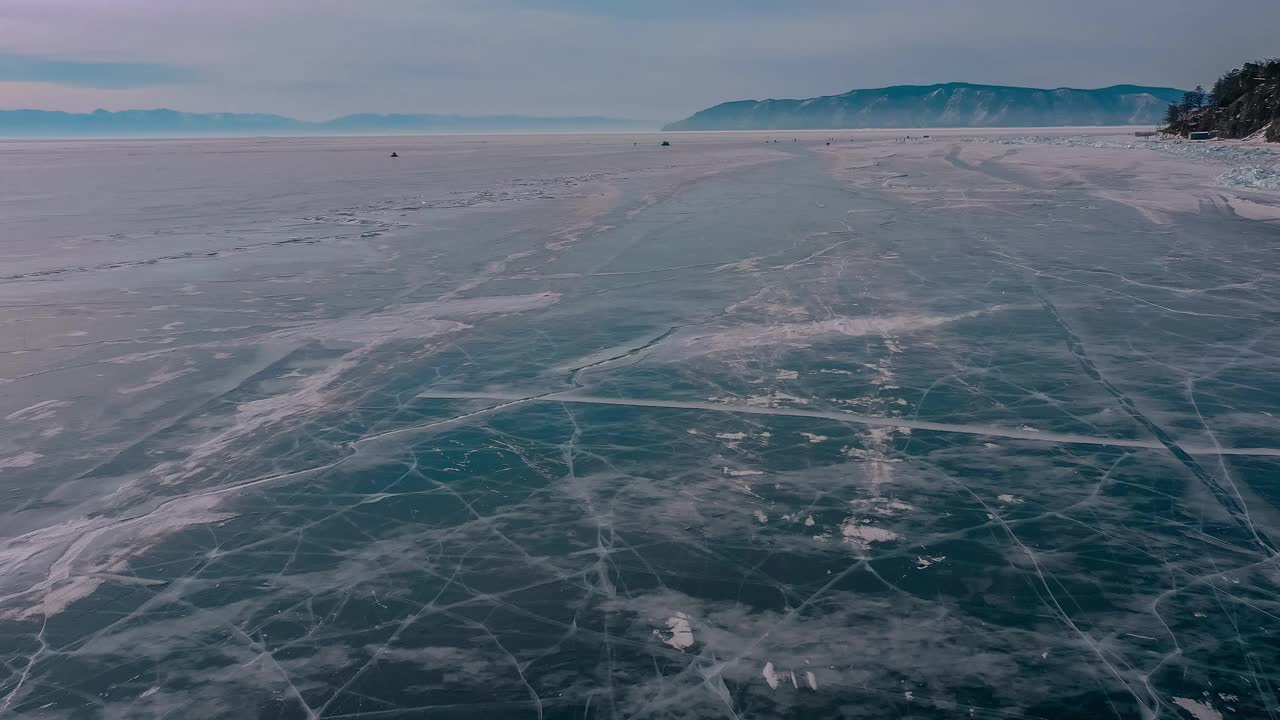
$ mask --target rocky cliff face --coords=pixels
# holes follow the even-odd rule
[[[1168,107],[1166,132],[1185,135],[1191,132],[1204,131],[1212,132],[1221,138],[1236,139],[1254,137],[1280,143],[1280,59],[1249,63],[1224,75],[1215,83],[1211,93],[1187,98]],[[1206,102],[1206,107],[1195,107]]]
[[[1181,89],[1116,86],[1093,90],[1061,88],[1053,90],[953,83],[927,86],[903,86],[853,91],[840,95],[798,100],[738,101],[718,105],[666,126],[663,130],[732,130],[1043,126],[1159,124],[1169,103],[1182,101]]]
[[[1271,84],[1258,87],[1242,96],[1226,107],[1211,107],[1191,111],[1164,129],[1168,132],[1181,135],[1201,131],[1213,132],[1217,138],[1235,139],[1252,138],[1280,142],[1280,84]]]

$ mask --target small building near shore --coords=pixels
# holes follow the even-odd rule
[[[1134,134],[1135,137],[1143,138],[1156,136],[1154,135],[1158,134],[1154,131],[1136,131]]]
[[[1188,139],[1193,140],[1210,140],[1214,138],[1214,133],[1209,131],[1197,131],[1189,133]]]

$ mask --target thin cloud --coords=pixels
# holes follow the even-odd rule
[[[86,88],[109,89],[127,89],[179,84],[193,81],[199,75],[194,70],[182,66],[150,63],[106,62],[93,62],[56,59],[7,53],[0,53],[0,82],[32,82]]]
[[[1241,0],[1230,14],[1211,4],[1150,0],[1053,2],[1046,0],[715,0],[298,0],[1,0],[0,50],[26,60],[1,71],[5,105],[33,105],[37,99],[61,97],[60,108],[165,106],[194,111],[270,112],[315,120],[358,112],[563,115],[603,115],[665,123],[721,101],[834,94],[856,88],[957,81],[1042,87],[1130,84],[1184,87],[1207,82],[1240,62],[1276,51],[1273,28],[1280,25],[1280,4],[1270,0]],[[48,90],[32,96],[29,88],[42,83]]]

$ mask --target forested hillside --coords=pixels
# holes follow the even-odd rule
[[[1181,103],[1169,105],[1166,114],[1166,132],[1183,135],[1199,131],[1214,132],[1217,137],[1236,139],[1254,137],[1280,143],[1280,58],[1248,63],[1225,74],[1214,83],[1212,90],[1207,92],[1201,86],[1185,94]]]

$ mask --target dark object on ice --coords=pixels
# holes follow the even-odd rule
[[[397,158],[399,157],[398,153],[393,151],[390,156],[392,158]]]
[[[663,147],[669,147],[671,142],[663,140],[660,145]]]
[[[1189,133],[1188,139],[1197,141],[1202,140],[1208,140],[1213,139],[1214,133],[1210,131],[1197,131]]]
[[[831,143],[829,141],[825,143],[827,144],[825,145],[830,146]]]

